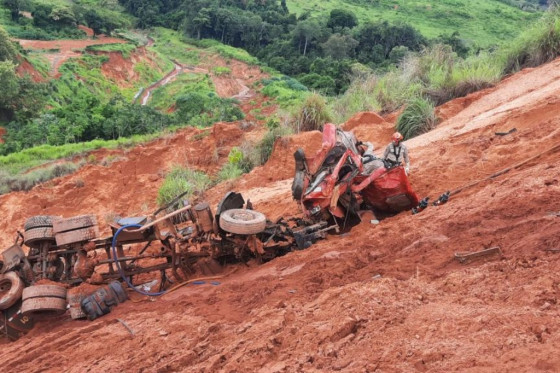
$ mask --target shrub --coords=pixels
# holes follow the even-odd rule
[[[219,172],[218,175],[218,179],[219,181],[223,181],[227,180],[234,179],[242,175],[244,172],[239,166],[239,165],[227,162],[222,168]]]
[[[268,131],[260,142],[256,148],[256,162],[261,165],[267,162],[269,158],[272,153],[276,140],[291,133],[291,128],[284,126],[279,125],[274,127],[270,127]]]
[[[42,168],[37,169],[27,173],[18,175],[11,175],[4,171],[0,171],[0,185],[3,185],[0,189],[0,194],[7,193],[13,191],[26,191],[31,190],[34,186],[52,179],[73,173],[86,163],[82,161],[77,163],[68,162],[57,164]]]
[[[504,49],[499,54],[499,58],[502,64],[504,73],[507,74],[517,71],[522,68],[537,66],[550,61],[560,55],[560,7],[552,7],[541,20],[525,31]]]
[[[417,136],[434,128],[437,123],[437,118],[434,111],[434,104],[429,100],[419,97],[409,101],[403,112],[399,117],[397,121],[396,129],[403,135],[404,139],[408,139]]]
[[[160,206],[164,206],[170,203],[175,198],[186,191],[188,193],[184,197],[188,199],[198,195],[201,195],[211,184],[210,178],[205,173],[177,165],[176,164],[166,176],[164,181],[158,191],[157,201]]]
[[[332,120],[327,108],[325,100],[319,94],[310,94],[297,110],[292,120],[293,127],[296,133],[316,130],[320,130],[320,129],[324,123]]]
[[[381,108],[375,97],[374,93],[378,83],[379,78],[373,74],[367,74],[364,76],[357,76],[354,78],[350,87],[346,92],[331,104],[331,106],[335,122],[340,123],[344,122],[357,112],[370,111],[379,111]]]
[[[231,74],[231,69],[226,67],[225,67],[218,66],[213,69],[214,73],[216,76],[229,75]]]
[[[252,149],[255,149],[247,143],[245,143],[240,147],[233,147],[228,156],[228,161],[222,168],[218,174],[218,180],[222,181],[236,178],[240,176],[245,173],[249,172],[253,168],[255,163],[252,154]]]

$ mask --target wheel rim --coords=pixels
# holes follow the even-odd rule
[[[237,211],[233,213],[232,212],[231,216],[234,220],[249,221],[253,220],[254,219],[254,215],[249,212],[241,211]]]
[[[2,279],[4,280],[0,280],[0,298],[3,297],[9,293],[12,287],[12,283],[10,280]]]

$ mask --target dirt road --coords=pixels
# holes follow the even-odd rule
[[[307,250],[295,252],[261,266],[236,267],[217,285],[189,285],[159,299],[125,303],[95,322],[71,321],[67,315],[38,325],[27,337],[1,347],[0,366],[9,371],[68,371],[231,372],[244,371],[271,372],[426,372],[555,372],[560,370],[559,346],[560,249],[560,153],[553,148],[560,143],[560,59],[538,68],[523,70],[492,89],[450,102],[437,110],[447,119],[435,130],[408,142],[412,161],[411,180],[420,195],[435,198],[445,191],[456,189],[516,165],[508,173],[480,182],[452,197],[445,206],[430,207],[419,215],[403,213],[375,225],[363,224],[347,235],[333,236]],[[162,169],[177,159],[211,172],[226,158],[228,149],[250,135],[234,125],[221,125],[201,140],[198,129],[183,130],[175,136],[124,152],[100,150],[98,157],[113,154],[127,157],[109,168],[96,164],[26,193],[12,193],[0,197],[0,238],[3,245],[11,243],[14,226],[21,226],[27,215],[60,214],[67,216],[93,212],[102,220],[112,210],[128,216],[140,212],[142,206],[153,207]],[[243,191],[269,217],[299,213],[290,197],[289,184],[293,169],[292,152],[299,145],[312,149],[320,144],[320,133],[305,133],[277,143],[271,161],[236,181],[214,187],[207,195],[214,205],[225,190]],[[388,143],[392,125],[364,114],[362,122],[352,124],[359,137],[373,142],[380,151]],[[500,245],[504,257],[488,257],[462,265],[453,259],[456,252],[469,252]],[[134,336],[116,320],[126,320]],[[505,136],[495,135],[513,128],[517,131]],[[84,188],[76,187],[77,178],[84,180]]]

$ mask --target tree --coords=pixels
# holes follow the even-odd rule
[[[327,26],[333,29],[340,29],[347,28],[351,29],[358,25],[358,21],[356,16],[353,12],[343,9],[333,9],[330,14],[330,17],[328,21]]]
[[[281,0],[281,6],[285,14],[289,13],[288,8],[286,2],[286,0]]]
[[[17,95],[19,91],[18,77],[15,72],[15,64],[11,61],[2,61],[0,64],[0,87],[2,87],[2,92],[0,95],[0,108],[6,110],[13,111],[12,102]]]
[[[459,33],[456,31],[449,35],[440,35],[437,41],[448,45],[452,47],[453,51],[457,53],[461,58],[466,58],[470,50],[464,39],[461,39]]]
[[[75,15],[71,8],[65,7],[61,7],[57,8],[54,8],[49,16],[57,25],[62,26],[76,26],[77,23]]]
[[[0,26],[0,61],[15,61],[18,54],[16,49],[14,45],[11,41],[6,31]]]
[[[20,12],[23,1],[24,0],[4,0],[3,2],[5,7],[9,9],[10,11],[11,17],[14,22],[18,21],[20,17]]]
[[[322,32],[320,24],[314,19],[299,21],[293,32],[295,36],[299,43],[299,49],[301,52],[301,45],[303,41],[303,54],[305,57],[309,43],[317,39],[321,36]]]
[[[201,33],[204,28],[210,26],[211,22],[211,9],[205,8],[204,8],[200,10],[195,18],[193,18],[192,22],[197,32],[197,39],[201,39]]]
[[[320,46],[323,48],[324,54],[338,60],[353,57],[355,48],[359,45],[358,41],[347,35],[334,34],[329,37],[329,39]]]

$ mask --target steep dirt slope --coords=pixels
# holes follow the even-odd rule
[[[560,148],[560,59],[539,68],[523,71],[493,88],[450,103],[439,109],[447,118],[436,130],[408,142],[412,159],[412,183],[421,195],[435,198],[443,192],[468,186],[441,207],[431,207],[418,215],[403,213],[374,225],[364,223],[343,236],[332,236],[309,249],[292,253],[261,266],[237,267],[216,285],[190,285],[153,301],[127,302],[96,322],[71,321],[68,316],[39,324],[27,337],[1,347],[0,366],[7,371],[57,371],[240,372],[411,371],[450,372],[554,372],[560,370],[559,288],[560,210]],[[45,187],[0,197],[0,228],[5,233],[33,213],[102,213],[104,208],[132,212],[143,202],[152,203],[158,183],[157,171],[179,153],[198,154],[204,146],[190,140],[191,132],[185,131],[174,138],[131,150],[126,159],[110,168],[92,166],[58,181],[50,190]],[[307,133],[278,142],[271,162],[234,182],[218,186],[207,195],[215,202],[226,189],[240,190],[253,200],[256,208],[270,215],[299,213],[288,192],[293,165],[290,154],[298,146],[313,147],[320,143],[320,133]],[[351,125],[380,149],[389,141],[390,126],[374,117]],[[455,252],[474,251],[499,244],[504,256],[487,258],[463,265],[453,259]],[[231,145],[236,143],[216,130],[206,141]],[[71,187],[75,177],[84,177],[85,188]],[[135,331],[133,336],[116,319],[123,319]],[[508,172],[487,180],[493,174],[509,168]],[[2,242],[7,244],[11,235],[3,233]],[[494,132],[517,131],[502,137]]]

